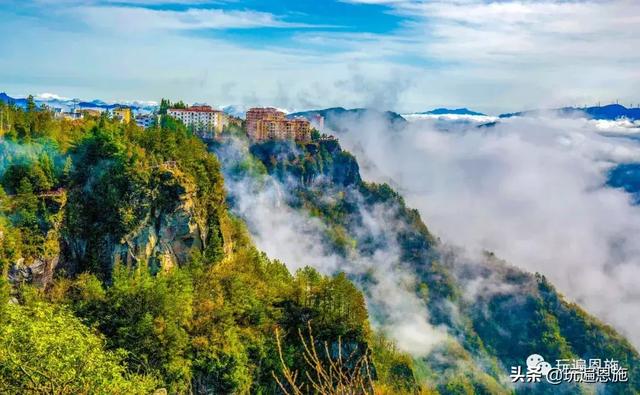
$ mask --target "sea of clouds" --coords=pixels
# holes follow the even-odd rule
[[[486,250],[529,272],[540,272],[549,278],[559,291],[620,331],[636,345],[640,344],[640,302],[640,207],[634,206],[628,193],[606,186],[608,171],[619,163],[640,162],[639,141],[633,138],[635,132],[625,121],[606,123],[578,118],[558,118],[553,113],[503,119],[493,126],[457,122],[449,128],[439,119],[414,119],[401,128],[391,127],[379,112],[363,117],[346,117],[339,122],[341,132],[336,132],[344,148],[356,154],[364,180],[389,183],[405,197],[408,206],[418,209],[429,229],[446,243],[461,248],[468,261],[482,261],[481,254]],[[360,211],[365,219],[362,230],[386,241],[386,248],[378,250],[373,257],[350,256],[346,259],[323,248],[322,238],[326,233],[325,224],[302,211],[290,208],[286,203],[289,186],[269,177],[227,177],[227,187],[233,199],[235,212],[246,220],[258,247],[294,269],[309,264],[326,274],[343,271],[355,278],[365,273],[374,277],[376,285],[365,293],[374,325],[383,330],[404,350],[423,357],[447,336],[444,329],[429,325],[427,309],[415,294],[415,279],[410,268],[403,266],[393,236],[397,226],[388,215],[389,207]],[[247,154],[246,142],[236,141],[220,154],[223,161],[241,161]]]
[[[363,179],[389,183],[400,191],[409,205],[418,209],[430,230],[447,242],[463,247],[471,256],[487,249],[526,271],[543,273],[571,300],[579,303],[589,312],[618,329],[636,345],[640,346],[640,296],[640,207],[634,206],[627,192],[606,187],[608,171],[618,163],[640,162],[640,147],[637,140],[628,137],[640,132],[626,121],[613,122],[560,118],[550,113],[531,117],[518,117],[501,120],[494,126],[482,127],[470,123],[463,127],[443,128],[440,120],[414,120],[401,130],[391,131],[383,119],[374,116],[342,122],[339,137],[344,148],[354,153],[360,162]]]

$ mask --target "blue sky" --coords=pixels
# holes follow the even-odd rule
[[[348,107],[368,106],[406,112],[442,106],[455,107],[465,106],[488,112],[510,111],[542,106],[587,104],[617,100],[625,104],[640,102],[640,2],[632,0],[588,1],[530,0],[485,1],[481,0],[282,0],[278,1],[202,0],[6,0],[0,3],[0,90],[15,95],[53,93],[65,97],[100,98],[107,100],[158,100],[163,97],[215,104],[273,105],[294,110],[341,105]]]

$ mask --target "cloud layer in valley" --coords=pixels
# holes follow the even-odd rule
[[[640,162],[640,151],[636,141],[605,135],[595,122],[582,119],[561,119],[543,115],[535,118],[514,118],[500,121],[495,127],[469,127],[444,130],[433,120],[424,120],[411,123],[399,132],[390,131],[382,120],[373,117],[342,123],[347,130],[339,135],[344,147],[357,154],[364,179],[390,183],[404,195],[409,205],[419,209],[423,219],[433,232],[446,241],[465,247],[471,255],[487,249],[527,271],[544,273],[566,295],[606,322],[620,330],[638,346],[640,342],[640,321],[631,318],[640,315],[640,293],[637,282],[640,277],[640,208],[632,205],[629,195],[620,190],[605,187],[607,172],[615,163]]]

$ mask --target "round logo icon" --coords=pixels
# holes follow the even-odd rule
[[[526,363],[528,368],[534,368],[538,366],[541,362],[544,362],[544,358],[541,355],[537,354],[532,354],[526,359]]]

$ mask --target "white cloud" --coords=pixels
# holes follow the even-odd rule
[[[430,325],[427,306],[415,293],[416,280],[408,266],[401,259],[401,255],[396,241],[398,229],[405,225],[394,219],[393,207],[377,206],[370,209],[362,205],[358,208],[363,223],[356,232],[383,241],[372,255],[364,256],[352,251],[346,258],[326,249],[323,239],[328,230],[324,223],[301,210],[292,209],[287,205],[289,186],[269,177],[255,179],[248,176],[239,180],[231,176],[225,178],[225,185],[234,199],[234,211],[246,221],[257,246],[269,256],[285,263],[292,271],[305,266],[310,266],[327,275],[343,272],[361,279],[365,275],[368,279],[365,295],[372,324],[393,339],[402,350],[418,357],[426,356],[436,345],[447,339],[446,329]],[[219,157],[225,162],[233,163],[246,154],[248,148],[237,141],[219,152]],[[326,199],[332,199],[331,193],[327,191]]]
[[[415,121],[428,120],[444,121],[444,125],[450,125],[451,122],[468,122],[477,124],[481,124],[493,122],[497,120],[498,118],[494,116],[482,115],[451,114],[417,114],[401,114],[406,120],[411,122]]]
[[[171,5],[201,6],[206,5],[220,5],[225,3],[225,0],[21,0],[25,3],[31,3],[48,6],[54,5],[75,6],[92,6],[108,4],[152,6]]]
[[[633,121],[625,118],[621,119],[615,120],[592,120],[591,123],[599,130],[603,132],[617,133],[640,134],[640,120]]]
[[[425,222],[435,234],[474,253],[484,250],[494,251],[498,256],[523,269],[543,273],[565,294],[582,305],[591,313],[622,331],[636,346],[640,345],[640,321],[628,318],[640,315],[640,292],[636,282],[640,275],[640,207],[634,206],[625,192],[604,187],[607,172],[615,163],[640,162],[640,150],[637,142],[624,138],[603,136],[592,121],[584,119],[556,119],[549,115],[533,118],[515,118],[501,121],[495,128],[468,127],[444,132],[436,129],[432,121],[413,122],[400,133],[390,133],[380,120],[365,120],[357,124],[347,124],[349,131],[340,135],[341,143],[358,156],[365,179],[390,182],[404,195],[409,205],[419,209]]]
[[[88,6],[75,8],[71,11],[77,15],[89,25],[95,28],[100,28],[122,32],[127,31],[143,32],[150,30],[190,30],[213,29],[217,30],[230,29],[241,29],[265,27],[274,28],[305,28],[311,26],[304,24],[285,22],[281,18],[269,13],[253,11],[242,11],[215,9],[192,8],[180,11],[151,9],[138,7],[110,6]]]
[[[242,104],[265,104],[295,108],[339,106],[364,106],[370,104],[365,84],[357,84],[357,90],[345,88],[343,82],[360,78],[376,87],[386,86],[394,92],[390,99],[373,101],[403,113],[443,106],[467,106],[490,114],[532,108],[587,104],[612,101],[635,102],[640,86],[639,54],[636,48],[640,47],[640,3],[625,0],[572,2],[542,1],[384,1],[390,12],[404,19],[396,30],[376,33],[326,28],[296,22],[296,14],[279,15],[248,10],[238,11],[183,6],[174,11],[136,6],[137,2],[109,3],[79,0],[47,7],[46,18],[40,19],[20,13],[4,14],[0,34],[11,38],[20,30],[20,40],[1,40],[0,50],[13,56],[0,58],[0,77],[6,84],[4,88],[20,92],[54,90],[72,97],[86,95],[110,98],[126,96],[156,99],[163,95],[193,100]],[[224,29],[247,29],[260,27],[289,29],[288,35],[261,47],[232,41],[217,34]],[[112,66],[104,71],[102,64]]]
[[[34,96],[35,99],[40,100],[46,101],[49,100],[69,100],[71,99],[61,96],[60,96],[54,93],[50,93],[46,92],[45,93],[41,93]]]

